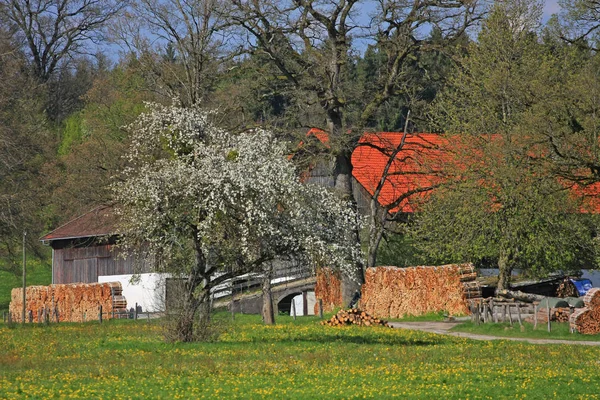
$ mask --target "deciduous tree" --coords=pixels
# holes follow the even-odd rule
[[[132,127],[132,146],[128,156],[131,166],[124,172],[123,181],[115,184],[116,199],[121,206],[124,245],[138,252],[142,251],[154,261],[155,270],[185,276],[185,291],[182,308],[177,320],[177,339],[185,341],[193,340],[196,325],[207,323],[210,305],[209,296],[212,288],[230,278],[252,271],[261,271],[265,263],[277,259],[293,258],[347,269],[360,258],[360,251],[355,242],[348,242],[343,232],[355,228],[356,215],[325,188],[302,184],[286,155],[285,147],[264,130],[232,135],[215,127],[210,121],[211,115],[194,108],[152,106],[150,112],[142,115]]]

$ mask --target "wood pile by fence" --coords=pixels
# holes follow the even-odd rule
[[[316,275],[315,294],[317,301],[315,305],[315,309],[314,311],[315,315],[319,313],[318,306],[319,302],[318,300],[322,300],[323,308],[323,312],[332,312],[335,308],[344,306],[342,305],[341,282],[339,273],[328,268],[319,268]]]
[[[122,293],[122,288],[120,282],[107,282],[109,283],[65,284],[58,284],[46,286],[30,286],[26,288],[26,322],[80,322],[99,319],[99,312],[102,311],[106,319],[125,312],[127,305],[126,300]],[[13,288],[11,294],[11,300],[9,308],[10,316],[13,322],[21,322],[22,316],[22,288]]]
[[[462,264],[433,267],[412,267],[408,268],[386,267],[368,268],[366,274],[366,282],[362,287],[361,307],[368,313],[379,317],[392,318],[401,318],[407,315],[415,316],[433,312],[445,311],[452,315],[466,314],[470,312],[468,300],[481,297],[481,292],[476,280],[476,272],[472,264]]]
[[[372,316],[361,310],[354,308],[353,309],[343,310],[338,311],[338,313],[328,320],[320,322],[322,325],[333,326],[353,325],[366,326],[373,326],[377,325],[384,326],[390,326],[387,322],[380,319]]]
[[[583,298],[585,307],[576,310],[570,317],[570,324],[571,328],[583,334],[596,334],[600,333],[600,288],[591,288]]]

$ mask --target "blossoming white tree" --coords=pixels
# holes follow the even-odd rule
[[[219,129],[210,122],[210,114],[195,108],[168,107],[149,105],[149,112],[142,115],[132,127],[132,145],[127,156],[130,164],[114,187],[122,222],[123,245],[147,260],[153,260],[154,270],[185,275],[185,288],[176,325],[176,340],[193,341],[195,326],[205,326],[210,315],[210,289],[235,276],[262,269],[270,260],[292,258],[316,265],[321,263],[343,269],[351,267],[362,254],[356,244],[343,241],[348,229],[355,229],[357,217],[350,208],[325,189],[301,183],[292,164],[287,158],[284,144],[276,141],[270,133],[260,130],[234,135]]]

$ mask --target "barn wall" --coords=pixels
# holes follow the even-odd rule
[[[76,283],[93,283],[98,282],[98,276],[133,274],[141,272],[148,272],[145,267],[142,271],[136,270],[135,259],[130,256],[124,258],[121,256],[122,252],[110,244],[94,244],[84,247],[65,247],[53,249],[53,283],[57,284]]]

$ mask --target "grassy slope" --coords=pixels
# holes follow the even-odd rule
[[[233,324],[227,319],[222,321],[227,329],[216,343],[168,344],[161,341],[161,327],[153,321],[111,321],[107,323],[65,324],[47,327],[29,326],[10,329],[0,326],[0,398],[49,397],[108,398],[360,398],[429,398],[450,399],[479,398],[599,398],[600,376],[597,366],[600,355],[600,347],[534,345],[504,341],[482,342],[410,331],[381,328],[333,328],[320,326],[316,318],[306,317],[294,321],[280,316],[276,326],[264,327],[258,316],[238,316]]]
[[[34,285],[47,285],[51,284],[52,276],[51,268],[49,264],[44,264],[37,260],[33,259],[27,261],[27,271],[26,282],[27,286]],[[20,274],[17,276],[12,273],[4,271],[0,268],[0,313],[8,310],[10,301],[12,288],[18,287],[22,287],[22,275]]]

